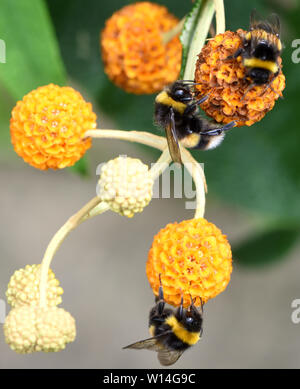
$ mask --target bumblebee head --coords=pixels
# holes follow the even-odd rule
[[[202,328],[202,321],[203,323],[202,315],[193,304],[187,309],[182,309],[182,307],[179,307],[175,315],[176,318],[188,331],[193,332],[200,332]]]
[[[191,84],[189,84],[183,81],[177,81],[175,82],[169,86],[169,94],[172,99],[179,102],[187,103],[193,100],[193,96],[191,88]]]

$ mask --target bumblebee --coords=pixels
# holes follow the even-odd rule
[[[266,89],[271,86],[272,83],[278,75],[280,71],[280,66],[278,60],[282,50],[282,44],[280,38],[280,21],[277,15],[272,14],[268,21],[264,21],[259,18],[255,10],[253,10],[250,17],[250,29],[246,34],[242,35],[243,45],[230,58],[242,57],[242,62],[246,69],[246,78],[250,79],[251,83],[249,89],[257,85],[261,85],[266,84]]]
[[[183,309],[183,298],[179,308],[175,311],[165,307],[162,285],[160,284],[158,300],[156,304],[151,310],[149,316],[149,332],[152,337],[126,346],[124,349],[144,349],[156,351],[160,363],[164,366],[168,366],[174,364],[183,353],[187,349],[198,342],[202,334],[202,322],[203,306],[201,300],[201,314],[194,305],[192,298],[190,307],[187,309]]]
[[[198,106],[206,100],[208,95],[198,100],[195,99],[194,94],[193,87],[195,83],[190,81],[178,80],[168,86],[161,92],[157,96],[155,100],[155,108],[154,119],[155,123],[165,129],[169,150],[172,158],[174,162],[182,163],[180,151],[179,142],[185,147],[206,150],[217,147],[223,140],[225,135],[224,132],[235,126],[235,122],[231,122],[223,126],[219,124],[210,121],[200,116],[197,112]]]

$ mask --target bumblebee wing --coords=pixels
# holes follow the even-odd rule
[[[175,350],[163,349],[159,351],[158,352],[158,358],[160,363],[164,366],[168,366],[173,364],[179,359],[183,352],[184,351]]]
[[[258,14],[256,9],[254,9],[251,11],[250,18],[250,29],[254,29],[256,28],[260,21],[261,20],[262,20]]]
[[[264,20],[258,13],[255,9],[251,11],[250,20],[250,29],[262,29],[268,32],[276,35],[279,36],[280,32],[280,22],[279,17],[275,14],[274,13],[270,15],[269,20]]]
[[[273,32],[277,35],[278,35],[279,37],[281,28],[280,24],[280,20],[277,14],[273,13],[272,13],[270,17],[270,22],[273,28]]]
[[[168,144],[169,151],[173,161],[182,164],[180,150],[177,136],[176,132],[174,114],[174,112],[171,108],[170,113],[170,120],[168,124],[167,124],[165,128],[166,136]]]
[[[158,352],[164,349],[164,347],[160,342],[164,337],[172,332],[173,331],[167,331],[162,334],[158,336],[153,337],[136,342],[125,347],[122,348],[125,349],[143,349],[152,350]]]

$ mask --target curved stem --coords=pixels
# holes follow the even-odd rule
[[[165,169],[169,166],[170,162],[172,162],[172,158],[171,158],[168,147],[166,147],[163,151],[160,157],[152,166],[150,170],[150,173],[153,179],[154,180],[162,174]]]
[[[93,130],[89,130],[85,133],[84,137],[100,138],[117,139],[141,143],[157,149],[164,150],[167,144],[166,138],[152,134],[147,132],[135,131],[126,131],[106,129],[97,129]]]
[[[204,217],[205,209],[205,194],[207,190],[204,172],[201,166],[192,156],[186,149],[182,149],[182,159],[185,166],[191,175],[194,181],[196,188],[196,209],[195,213],[194,218],[199,218]]]
[[[214,0],[214,5],[216,12],[216,34],[224,33],[225,31],[225,17],[224,4],[223,0]]]
[[[39,284],[40,295],[40,299],[39,303],[41,307],[45,307],[47,304],[47,293],[46,295],[47,287],[48,271],[52,260],[56,252],[64,240],[71,231],[78,226],[84,217],[95,207],[101,202],[101,199],[97,196],[92,199],[82,208],[75,214],[69,218],[65,224],[58,230],[51,240],[45,252],[41,265],[40,286]]]
[[[93,208],[88,212],[86,214],[80,221],[79,223],[81,224],[83,222],[96,216],[101,214],[110,209],[109,205],[108,204],[104,202],[101,202]]]

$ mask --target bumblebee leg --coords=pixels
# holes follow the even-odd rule
[[[157,304],[158,313],[161,314],[162,314],[165,306],[164,296],[163,293],[163,289],[161,279],[161,274],[159,274],[159,278],[160,282],[159,292]]]
[[[177,316],[180,322],[181,319],[182,321],[183,315],[183,295],[181,298],[180,308],[179,306],[177,313]]]
[[[200,99],[195,101],[195,102],[187,106],[184,111],[184,115],[187,115],[193,112],[194,112],[195,109],[197,105],[200,105],[209,98],[209,94],[206,95]]]
[[[190,293],[191,302],[191,306],[194,306],[194,301],[191,294]]]
[[[267,89],[270,88],[278,97],[283,98],[283,96],[280,96],[278,92],[274,90],[271,84],[272,84],[275,79],[279,74],[279,70],[278,72],[276,72],[273,76],[271,80],[267,85],[266,87],[260,95],[260,96],[264,94]]]
[[[201,308],[201,317],[203,314],[203,308],[204,304],[202,299],[200,296]],[[200,336],[201,339],[203,332],[203,328],[201,325]]]
[[[183,295],[181,292],[181,298],[180,305],[176,312],[176,316],[180,322],[183,318]]]
[[[228,56],[225,60],[231,59],[235,59],[241,55],[244,51],[243,48],[239,48],[233,55]]]
[[[257,85],[258,84],[252,83],[247,87],[247,88],[241,99],[241,101],[243,101],[247,93]],[[244,78],[247,79],[247,77]]]
[[[201,308],[201,314],[203,314],[203,306],[204,306],[202,298],[200,296]]]
[[[236,125],[236,123],[235,121],[231,121],[231,122],[221,127],[211,130],[209,130],[205,132],[200,132],[201,135],[207,135],[212,136],[219,135],[223,132],[227,131],[232,128]]]

